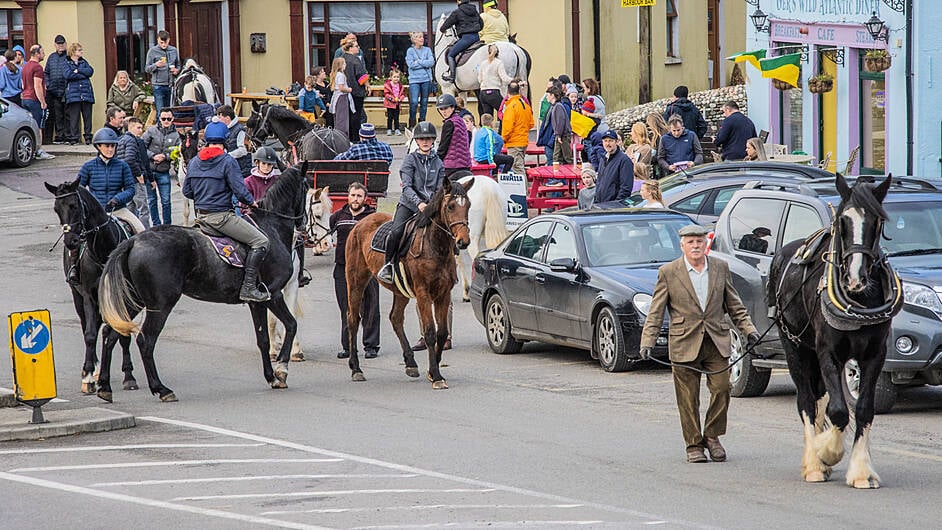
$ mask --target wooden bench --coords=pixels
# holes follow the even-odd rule
[[[367,190],[367,199],[369,203],[375,206],[377,198],[387,196],[389,173],[389,166],[385,160],[318,160],[309,162],[308,171],[313,188],[331,187],[329,195],[333,203],[333,211],[340,209],[347,203],[348,189],[351,183],[357,182],[365,186]]]

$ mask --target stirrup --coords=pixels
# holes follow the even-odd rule
[[[310,284],[312,280],[312,277],[310,273],[307,269],[302,269],[299,274],[298,281],[298,287],[302,288]]]
[[[392,283],[393,281],[394,271],[392,262],[386,262],[383,266],[376,274],[377,279],[385,283]]]

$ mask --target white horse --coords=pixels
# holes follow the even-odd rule
[[[442,14],[437,26],[434,49],[436,57],[435,66],[435,75],[443,93],[449,93],[455,95],[459,92],[472,92],[480,88],[478,80],[478,70],[480,66],[488,57],[487,46],[482,46],[476,50],[466,63],[457,67],[455,82],[446,81],[443,76],[449,71],[446,54],[448,47],[458,40],[457,34],[453,28],[443,33],[440,28],[448,14]],[[512,78],[518,77],[523,80],[527,80],[531,63],[529,55],[523,48],[513,42],[495,42],[499,49],[498,59],[503,62],[507,74]],[[529,95],[529,87],[524,95]]]
[[[469,302],[470,274],[468,267],[473,265],[473,260],[481,249],[480,240],[484,238],[484,248],[490,249],[494,248],[509,235],[506,226],[508,197],[498,183],[490,177],[477,175],[460,178],[459,182],[464,183],[472,179],[476,182],[468,191],[468,197],[471,204],[468,214],[470,241],[468,248],[457,257],[463,292],[462,301]],[[465,256],[468,256],[468,266],[465,265]]]
[[[194,59],[188,59],[174,80],[173,104],[178,104],[184,101],[202,102],[214,105],[221,102],[218,96],[216,85],[213,81],[197,63]]]
[[[321,189],[308,190],[306,206],[307,224],[305,228],[307,237],[314,242],[314,255],[321,255],[330,249],[333,245],[332,238],[327,227],[332,207],[332,202],[328,194],[330,189],[326,187]],[[299,285],[298,280],[301,267],[300,258],[295,251],[292,261],[293,269],[291,278],[282,290],[286,305],[297,319],[303,316],[303,307],[302,300],[298,295]],[[281,349],[284,341],[284,329],[279,320],[269,312],[268,317],[268,324],[270,343],[270,355],[273,359]],[[305,360],[297,334],[291,348],[291,361],[299,362]],[[297,250],[303,252],[304,246]]]

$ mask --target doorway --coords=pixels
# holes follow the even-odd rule
[[[818,59],[821,63],[821,72],[830,75],[834,80],[834,89],[819,96],[819,132],[820,146],[818,158],[823,159],[830,151],[831,157],[827,170],[833,172],[837,169],[837,94],[838,90],[837,83],[837,64],[822,56]]]
[[[180,5],[184,11],[180,18],[180,43],[181,61],[192,57],[219,87],[224,86],[222,7],[221,2],[203,2],[197,3],[187,2]]]

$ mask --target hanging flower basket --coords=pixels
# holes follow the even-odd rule
[[[864,65],[866,70],[870,72],[882,72],[887,70],[891,67],[892,59],[890,55],[884,50],[875,50],[867,52],[864,58]]]
[[[772,86],[777,89],[783,91],[792,89],[797,87],[788,83],[778,79],[772,79]]]
[[[830,92],[833,88],[834,81],[832,76],[826,74],[822,74],[809,79],[808,85],[808,89],[810,92],[818,94],[823,93]]]

